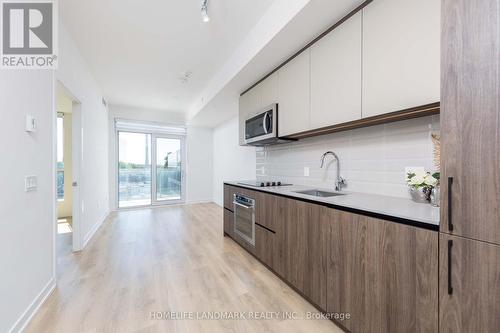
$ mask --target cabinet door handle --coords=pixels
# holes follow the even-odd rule
[[[452,250],[453,242],[452,240],[448,240],[448,295],[452,295],[453,291],[452,282]]]
[[[452,220],[452,193],[453,177],[448,177],[448,201],[447,205],[448,209],[447,214],[448,212],[448,228],[451,233],[454,229],[454,228]]]

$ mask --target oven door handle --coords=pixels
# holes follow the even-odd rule
[[[244,208],[247,209],[253,209],[253,206],[247,206],[235,201],[233,201],[233,204]]]

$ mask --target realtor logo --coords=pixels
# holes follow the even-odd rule
[[[26,1],[12,0],[0,0],[2,21],[1,64],[1,68],[48,69],[54,69],[57,65],[57,30],[56,4],[55,0],[47,0],[43,1],[39,0]]]

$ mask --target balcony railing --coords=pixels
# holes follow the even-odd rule
[[[141,169],[119,169],[119,195],[120,207],[123,203],[135,201],[141,201],[146,204],[150,203],[151,197],[151,190],[152,184],[151,169],[147,168]],[[169,168],[157,168],[157,200],[179,199],[181,195],[181,172],[180,167],[173,167]]]

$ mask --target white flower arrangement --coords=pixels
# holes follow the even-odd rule
[[[432,174],[429,172],[420,171],[411,172],[407,173],[406,184],[411,188],[417,189],[422,188],[431,189],[439,185],[439,173]]]

